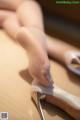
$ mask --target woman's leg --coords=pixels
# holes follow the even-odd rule
[[[3,21],[4,22],[6,18],[12,15],[12,12],[7,10],[6,11],[4,10],[0,10],[0,27],[4,26],[3,25]]]
[[[24,2],[19,6],[19,7],[17,11],[17,15],[19,20],[22,25],[26,27],[26,29],[21,29],[17,35],[17,37],[21,43],[22,44],[24,43],[25,48],[28,50],[30,60],[29,69],[30,72],[33,77],[35,82],[39,82],[45,85],[52,84],[52,82],[50,72],[50,68],[49,61],[47,53],[46,38],[44,31],[43,21],[42,14],[39,4],[33,0],[28,0]],[[27,46],[27,40],[29,44],[29,46]]]
[[[23,0],[0,0],[0,9],[5,9],[12,10],[16,10],[17,9],[19,5]]]
[[[16,39],[16,35],[19,30],[21,27],[15,13],[12,13],[11,15],[4,20],[3,25],[4,30],[8,33],[8,35],[14,39],[15,41]]]
[[[19,7],[17,11],[18,15],[17,13],[19,19],[21,23],[22,24],[27,27],[28,27],[28,29],[36,36],[34,37],[38,36],[39,37],[34,39],[37,40],[38,40],[38,42],[46,42],[46,40],[41,39],[44,37],[41,37],[41,33],[42,31],[45,35],[44,30],[43,21],[42,17],[42,13],[39,5],[33,0],[30,1],[28,0],[24,2],[19,6]],[[51,37],[47,36],[47,39],[49,39],[49,41],[47,41],[48,52],[50,56],[51,56],[64,63],[71,71],[77,73],[75,74],[80,74],[79,70],[78,70],[80,67],[79,68],[78,63],[80,66],[80,59],[79,61],[80,54],[78,58],[77,54],[79,53],[70,53],[69,51],[70,56],[69,54],[67,59],[65,56],[65,53],[70,50],[73,51],[76,49],[72,48],[72,46],[68,45],[65,43],[61,42],[58,40],[54,40],[54,42],[51,41]],[[25,12],[26,10],[26,14]],[[44,44],[46,43],[42,43]],[[37,14],[34,14],[35,13]]]
[[[5,30],[12,38],[16,39],[16,34],[18,35],[17,38],[21,45],[25,46],[25,49],[28,51],[30,59],[29,69],[30,73],[33,77],[34,79],[35,77],[35,81],[45,85],[49,85],[47,84],[51,82],[48,81],[51,80],[50,73],[49,61],[48,58],[47,53],[45,47],[44,49],[45,43],[44,45],[42,44],[43,40],[40,44],[38,40],[38,43],[35,39],[45,40],[45,36],[42,31],[41,33],[40,29],[37,35],[36,33],[35,35],[34,30],[33,32],[26,28],[22,28],[19,23],[17,18],[14,12],[13,12],[10,14],[5,11],[4,12],[5,14],[9,14],[5,17],[3,15],[4,19],[2,23],[2,26]],[[42,34],[39,35],[39,33],[40,33]]]
[[[32,27],[36,28],[41,29],[42,32],[44,30],[43,19],[42,12],[40,7],[38,3],[34,0],[26,0],[24,1],[23,1],[22,5],[21,3],[17,10],[17,15],[19,20],[24,26],[28,27]]]
[[[54,58],[59,61],[61,62],[68,67],[68,69],[77,74],[80,75],[80,51],[77,47],[76,49],[75,47],[61,41],[55,38],[53,38],[47,35],[47,42],[48,50],[47,48],[48,52],[48,55],[53,58]]]
[[[64,60],[64,56],[65,52],[67,52],[69,50],[74,50],[76,49],[72,46],[64,42],[59,40],[59,39],[54,38],[47,35],[47,40],[48,52],[49,56],[58,60],[64,63],[65,61]]]

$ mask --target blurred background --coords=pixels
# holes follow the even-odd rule
[[[45,28],[46,32],[52,36],[56,37],[64,41],[76,46],[80,48],[80,4],[57,4],[56,2],[57,0],[38,0],[41,5],[43,12],[44,16],[44,20]],[[61,0],[58,0],[59,1]]]

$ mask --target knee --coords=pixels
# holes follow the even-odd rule
[[[26,0],[22,1],[19,5],[17,10],[20,10],[22,8],[23,9],[27,7],[29,7],[29,5],[32,6],[36,6],[36,5],[40,7],[38,2],[35,0]]]

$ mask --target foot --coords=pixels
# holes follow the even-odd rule
[[[39,102],[42,98],[43,99],[49,103],[53,104],[54,105],[55,105],[60,108],[66,112],[70,115],[77,120],[80,120],[80,97],[78,96],[76,96],[68,92],[63,89],[62,89],[56,85],[54,84],[52,88],[50,87],[45,87],[41,85],[33,85],[32,88],[32,99],[35,103],[38,109],[39,109],[40,105],[39,107]]]
[[[29,58],[29,71],[34,80],[33,81],[34,84],[41,84],[47,86],[53,83],[50,72],[50,65],[47,53],[46,44],[46,39],[45,34],[41,31],[35,28],[31,28],[27,29],[29,28],[25,29],[27,28],[23,28],[18,32],[17,37],[17,39],[22,46],[27,50]]]
[[[78,50],[72,50],[74,51],[71,50],[69,51],[67,51],[64,56],[64,60],[66,65],[69,70],[76,74],[80,76],[80,51]]]

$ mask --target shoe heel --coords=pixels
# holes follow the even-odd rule
[[[31,97],[36,106],[40,116],[40,120],[46,120],[44,116],[43,109],[42,111],[41,99],[42,99],[46,96],[42,95],[40,94],[42,93],[36,92],[32,92],[32,93]]]

